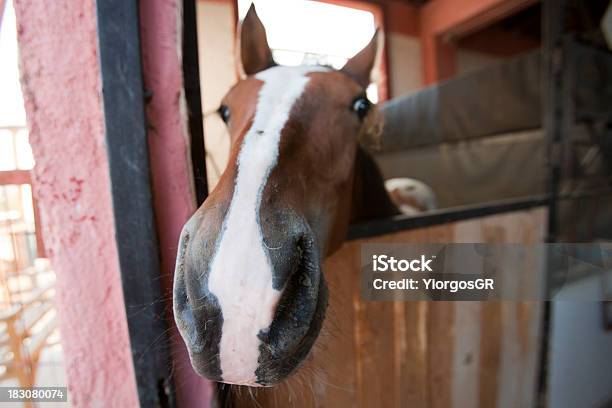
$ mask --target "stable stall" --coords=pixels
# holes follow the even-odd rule
[[[283,406],[279,401],[291,401],[298,406],[351,406],[488,407],[535,406],[548,400],[560,404],[558,369],[566,364],[556,350],[554,362],[549,356],[569,333],[562,331],[568,313],[543,301],[443,302],[373,302],[364,300],[360,291],[363,243],[489,243],[540,244],[548,242],[588,242],[609,240],[612,218],[610,125],[612,100],[612,54],[581,31],[568,36],[555,24],[567,10],[553,2],[546,2],[545,44],[542,49],[392,100],[382,106],[386,124],[379,149],[371,150],[385,178],[408,177],[423,181],[433,189],[441,208],[414,216],[405,215],[351,226],[350,241],[325,262],[325,274],[331,291],[335,292],[315,356],[327,364],[321,371],[306,369],[303,375],[276,390],[260,390],[236,395],[241,407],[256,401],[263,406]],[[515,294],[534,286],[559,284],[553,268],[546,277],[546,259],[526,259],[518,265],[499,259],[498,267],[512,272],[520,283]],[[605,302],[592,302],[596,313],[602,313]],[[574,388],[585,387],[584,380]],[[548,396],[550,386],[556,394]]]
[[[21,0],[18,5],[22,59],[26,60],[23,83],[35,159],[34,182],[47,234],[45,244],[58,271],[58,322],[66,352],[66,367],[71,401],[78,406],[208,406],[213,403],[241,406],[368,406],[477,407],[535,406],[546,398],[551,310],[543,301],[499,302],[372,302],[360,295],[360,251],[363,243],[509,243],[532,244],[555,241],[608,239],[612,216],[609,208],[611,71],[610,52],[584,37],[567,37],[561,26],[565,2],[545,1],[544,50],[389,101],[382,109],[387,122],[380,150],[373,152],[385,177],[411,177],[426,182],[436,193],[441,208],[414,216],[396,216],[351,226],[347,243],[324,263],[324,273],[333,295],[322,334],[312,353],[325,367],[305,367],[279,387],[237,390],[202,379],[193,371],[184,345],[175,328],[171,310],[172,280],[181,227],[208,195],[200,83],[195,1],[156,2],[100,2],[49,8]],[[447,25],[423,31],[424,65],[432,68],[431,41],[462,30],[498,19],[533,1],[473,1]],[[545,286],[544,277],[530,273],[544,267],[527,259],[517,266],[499,260],[500,268],[511,268],[526,283]],[[66,52],[65,39],[74,38],[80,50]],[[421,9],[425,21],[433,8]],[[38,28],[49,42],[39,42]],[[439,1],[443,8],[454,2]]]

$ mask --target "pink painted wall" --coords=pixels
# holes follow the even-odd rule
[[[40,206],[46,249],[57,275],[57,306],[71,402],[76,407],[138,407],[138,399],[132,363],[115,240],[108,165],[106,152],[97,48],[95,5],[93,0],[82,1],[56,0],[50,3],[37,0],[15,0],[21,61],[22,86],[32,147],[36,163],[33,172],[34,193]]]
[[[156,215],[161,255],[161,262],[164,290],[166,295],[170,299],[178,240],[182,226],[195,210],[195,201],[193,192],[188,135],[183,94],[182,65],[180,58],[181,38],[182,32],[179,21],[181,1],[149,0],[141,3],[141,36],[145,87],[154,94],[147,108],[147,115],[150,126],[148,132]],[[212,389],[211,383],[196,375],[191,366],[185,346],[176,329],[171,315],[172,309],[168,306],[168,316],[171,326],[172,351],[174,366],[173,374],[177,395],[177,400],[180,407],[209,407]]]

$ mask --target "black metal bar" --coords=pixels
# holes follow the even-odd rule
[[[548,195],[548,227],[547,242],[554,242],[558,239],[559,227],[558,212],[559,193],[562,174],[561,165],[564,158],[563,127],[563,117],[564,93],[568,88],[564,89],[563,80],[565,76],[563,70],[566,61],[563,52],[563,28],[564,22],[565,0],[544,0],[542,19],[543,56],[542,73],[543,96],[542,101],[542,123],[548,145],[548,167],[549,171],[547,191]],[[552,318],[552,309],[551,302],[547,301],[543,306],[542,328],[537,389],[537,406],[548,406],[548,372],[551,322]],[[551,281],[551,277],[546,277],[546,286]],[[571,96],[566,93],[565,97]]]
[[[518,199],[499,201],[483,204],[451,208],[442,210],[434,211],[415,216],[406,216],[402,215],[353,225],[349,228],[348,240],[367,238],[400,231],[420,228],[502,213],[523,210],[546,205],[548,201],[546,196],[541,195]]]
[[[563,35],[562,31],[564,0],[544,0],[543,17],[543,63],[542,82],[544,87],[542,113],[543,111],[543,126],[548,142],[548,159],[549,173],[547,190],[549,195],[548,233],[547,242],[553,242],[557,239],[558,231],[558,205],[557,201],[559,192],[562,169],[562,161],[564,157],[563,148],[563,119],[564,95],[563,88],[565,56],[563,52]]]
[[[159,252],[152,197],[148,148],[146,131],[140,45],[138,2],[134,0],[97,0],[96,5],[100,63],[107,149],[109,163],[117,245],[133,362],[141,407],[165,407],[174,405],[173,391],[170,371],[171,362],[160,280]]]
[[[198,206],[202,204],[208,195],[208,189],[206,169],[206,159],[204,135],[199,69],[199,56],[197,30],[196,0],[184,0],[183,5],[183,70],[185,93],[188,111],[188,124],[190,135],[191,157],[196,196]]]

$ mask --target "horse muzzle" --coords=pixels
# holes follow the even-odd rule
[[[314,237],[305,222],[293,222],[291,228],[280,230],[275,228],[259,233],[264,239],[248,241],[249,230],[247,225],[241,246],[224,246],[222,237],[213,237],[215,230],[221,235],[224,229],[207,226],[205,216],[195,216],[186,225],[181,236],[175,274],[174,295],[174,311],[176,323],[189,351],[192,365],[197,373],[204,377],[220,382],[252,386],[269,386],[277,384],[294,372],[309,353],[321,329],[327,304],[327,287],[320,268],[321,258]]]

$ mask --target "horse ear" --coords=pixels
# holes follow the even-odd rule
[[[236,37],[240,40],[237,48],[240,54],[237,61],[240,61],[238,69],[241,74],[248,75],[252,75],[275,65],[268,43],[265,29],[256,12],[254,5],[252,3],[249,9],[239,28],[239,35]]]
[[[379,29],[377,28],[370,42],[358,53],[347,61],[341,70],[348,75],[365,88],[370,84],[370,76],[376,60],[379,38]]]

